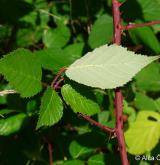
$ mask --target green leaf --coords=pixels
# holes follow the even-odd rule
[[[64,26],[60,25],[62,26],[58,26],[58,28],[54,29],[48,28],[50,29],[45,30],[43,36],[43,41],[46,47],[50,48],[52,47],[59,46],[57,47],[62,47],[66,45],[69,40],[70,36],[70,32],[68,28],[67,27],[63,25]]]
[[[142,11],[142,13],[144,17],[144,19],[150,21],[155,20],[159,20],[160,14],[160,3],[156,0],[153,1],[149,0],[138,0],[139,5],[140,4]]]
[[[151,98],[141,93],[136,93],[135,104],[136,107],[141,110],[151,110],[155,111],[158,110],[156,104],[156,102]]]
[[[8,109],[1,109],[0,112],[0,117],[4,117],[4,115],[5,115],[16,112],[16,110]]]
[[[153,30],[149,27],[141,27],[139,28],[138,28],[130,30],[129,31],[130,36],[135,44],[141,44],[146,46],[157,54],[160,53],[160,45],[158,40],[153,32]]]
[[[120,163],[120,159],[118,155],[114,153],[113,154],[109,153],[105,154],[99,153],[101,154],[97,154],[92,156],[88,159],[88,165],[116,165],[120,164],[119,161]]]
[[[48,69],[54,71],[58,71],[63,67],[67,66],[73,62],[69,57],[68,54],[65,53],[62,49],[58,48],[49,48],[51,49],[46,49],[35,52],[38,57],[39,57],[42,64],[42,67],[46,69]]]
[[[68,45],[68,46],[64,48],[64,51],[70,56],[67,58],[71,57],[73,57],[71,58],[75,60],[81,57],[84,45],[84,43],[76,43],[74,44]]]
[[[88,163],[88,165],[106,165],[105,160],[106,160],[105,157],[107,155],[102,154],[98,154],[96,155],[95,155],[89,158]]]
[[[150,163],[146,161],[142,161],[144,160],[140,161],[140,164],[138,165],[150,165]]]
[[[38,28],[40,27],[35,27],[37,28],[33,30],[33,28],[28,28],[28,27],[26,28],[22,28],[17,32],[16,39],[16,44],[20,47],[28,47],[32,45],[33,45],[38,42],[41,38],[42,29]]]
[[[113,33],[113,22],[112,17],[106,14],[105,14],[101,16],[100,16],[93,25],[91,32],[89,36],[89,43],[91,47],[91,48],[95,48],[105,44],[108,43],[110,43],[112,41]]]
[[[133,20],[138,18],[139,19],[148,21],[159,20],[160,14],[160,3],[158,1],[160,0],[135,0],[137,1],[133,0],[129,0],[131,1],[127,1],[122,7],[123,12],[128,14],[124,14],[123,17],[125,17],[127,20],[128,21],[132,19],[132,22]]]
[[[65,50],[62,49],[57,47],[53,47],[53,48],[46,49],[35,52],[35,53],[39,58],[42,64],[42,67],[46,69],[50,69],[49,70],[57,72],[58,71],[63,67],[67,67],[68,66],[72,63],[78,58],[81,56],[79,55],[74,54],[74,50],[73,53],[67,49]]]
[[[136,80],[136,86],[140,89],[148,91],[160,91],[160,64],[158,63],[152,63],[139,73],[137,74],[135,78]]]
[[[84,165],[83,161],[79,160],[67,160],[69,161],[65,161],[62,165]]]
[[[123,108],[123,112],[128,115],[129,115],[128,120],[129,124],[133,122],[134,120],[135,122],[136,116],[136,112],[134,108],[128,105],[128,104],[124,99],[123,106],[124,104]]]
[[[129,128],[125,133],[125,138],[128,149],[128,152],[135,155],[140,155],[150,151],[158,144],[160,136],[160,125],[159,120],[160,122],[160,116],[158,113],[151,111],[141,111],[140,113],[139,111],[136,121],[132,124],[131,124]]]
[[[12,86],[20,93],[22,97],[30,97],[38,93],[41,89],[41,78],[42,74],[40,62],[35,55],[33,55],[30,51],[23,49],[18,49],[13,52],[12,52],[0,59],[0,73],[2,73],[9,82],[10,85]]]
[[[110,114],[109,115],[109,111],[103,111],[99,113],[98,114],[97,118],[98,116],[98,122],[104,125],[106,125],[107,121],[108,122]]]
[[[160,113],[160,98],[159,98],[155,100],[155,104],[157,108],[157,109]]]
[[[24,122],[27,116],[25,115],[27,114],[21,113],[16,115],[15,115],[11,117],[9,117],[6,119],[0,119],[0,135],[3,136],[7,136],[13,133],[17,132],[21,129],[24,124]]]
[[[98,104],[89,98],[87,98],[79,93],[73,88],[68,84],[67,84],[63,86],[61,90],[62,94],[63,97],[66,103],[71,106],[72,110],[76,113],[79,112],[89,115],[93,115],[99,112],[100,112],[100,108],[99,108]]]
[[[143,55],[135,55],[135,53],[130,51],[127,51],[127,49],[120,46],[115,45],[107,46],[109,45],[105,45],[98,48],[93,51],[88,53],[80,59],[75,62],[67,69],[66,74],[69,78],[77,82],[88,86],[101,88],[104,89],[110,89],[122,86],[133,78],[140,70],[153,61],[159,58],[159,56],[148,57]]]
[[[91,153],[91,152],[94,150],[87,147],[81,145],[77,142],[76,141],[72,141],[69,147],[69,151],[71,155],[74,159],[76,159],[87,154]]]
[[[43,126],[50,126],[58,122],[61,118],[63,114],[63,106],[62,101],[58,94],[50,87],[49,87],[45,92],[42,98],[40,110],[39,119],[37,125],[37,129]]]

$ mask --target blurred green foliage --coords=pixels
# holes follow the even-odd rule
[[[94,108],[88,110],[95,120],[107,126],[114,127],[115,123],[114,112],[114,95],[113,90],[106,90],[94,89],[77,84],[69,80],[65,76],[65,83],[70,84],[70,90],[66,93],[57,90],[58,96],[53,92],[43,95],[47,85],[49,86],[60,68],[64,66],[68,66],[87,52],[106,43],[111,44],[112,42],[113,30],[111,0],[0,0],[0,56],[4,58],[0,62],[0,91],[12,89],[20,89],[22,95],[16,94],[0,95],[0,165],[49,165],[48,143],[51,143],[53,148],[53,165],[82,165],[86,164],[91,165],[120,165],[120,160],[117,143],[114,137],[105,134],[97,128],[80,118],[75,114],[81,107],[84,104]],[[125,121],[125,128],[128,151],[131,164],[138,165],[159,164],[159,162],[153,161],[135,161],[133,154],[156,155],[160,154],[160,146],[159,142],[160,132],[159,120],[160,104],[160,67],[159,62],[154,62],[137,74],[133,81],[129,83],[123,88],[124,100],[124,117],[128,117]],[[160,53],[160,25],[145,27],[132,30],[123,33],[122,38],[123,45],[138,53],[150,55],[155,55]],[[122,13],[122,21],[124,25],[131,23],[141,23],[160,19],[160,0],[128,0],[121,6]],[[63,102],[63,117],[53,114],[57,107],[53,108],[56,103],[61,110],[61,101],[59,95],[63,101],[62,94],[67,104]],[[40,119],[40,123],[41,129],[36,130],[39,113],[45,109],[49,110],[49,113]],[[29,58],[23,58],[24,52],[20,53],[22,47],[31,50],[25,55]],[[42,105],[46,100],[51,100],[52,96],[56,99]],[[76,106],[72,97],[77,97],[77,104]],[[8,56],[4,56],[13,50],[13,52]],[[41,76],[40,65],[43,67]],[[79,107],[78,102],[84,103]],[[21,96],[28,97],[23,99]],[[45,125],[53,125],[48,127]],[[67,93],[70,93],[68,98]],[[40,82],[40,75],[42,79]],[[42,83],[42,90],[40,87]],[[5,78],[10,82],[8,83]]]

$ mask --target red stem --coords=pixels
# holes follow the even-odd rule
[[[110,128],[97,122],[88,116],[81,113],[78,113],[78,115],[82,117],[86,120],[90,122],[92,124],[98,127],[108,133],[114,133],[115,131],[115,129],[114,128]]]
[[[59,78],[60,76],[61,78],[62,73],[65,72],[66,68],[64,67],[62,68],[61,69],[58,73],[56,77],[54,79],[51,84],[51,87],[54,87],[55,84]]]
[[[49,165],[53,165],[53,161],[52,152],[52,144],[50,143],[48,143],[48,147],[49,155]]]
[[[59,88],[59,84],[63,81],[64,81],[64,78],[62,78],[58,81],[57,81],[53,87],[55,90]]]
[[[128,161],[126,149],[125,144],[125,142],[123,130],[123,98],[122,93],[120,89],[116,89],[115,92],[115,102],[116,120],[116,134],[118,142],[120,154],[121,159],[122,163],[122,165],[129,165],[129,161]],[[120,9],[121,3],[116,0],[112,0],[112,11],[113,15],[114,33],[114,40],[113,40],[115,44],[120,45],[121,43],[121,18]]]
[[[136,28],[140,27],[149,26],[157,24],[160,24],[160,20],[157,20],[153,21],[140,24],[136,24],[130,23],[129,25],[125,26],[122,27],[122,30],[127,30]]]
[[[115,103],[116,119],[116,131],[115,131],[117,138],[119,147],[120,155],[122,163],[122,165],[129,165],[129,161],[128,161],[126,149],[124,136],[123,129],[123,115],[122,117],[123,113],[123,98],[122,93],[120,89],[116,89],[115,92]]]
[[[116,43],[118,45],[122,44],[121,43],[121,20],[119,7],[121,6],[121,2],[120,4],[117,0],[112,0],[112,6],[113,20],[114,27],[113,42]]]

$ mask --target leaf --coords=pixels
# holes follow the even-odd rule
[[[100,16],[93,25],[91,32],[89,36],[89,43],[91,47],[91,48],[95,48],[105,44],[108,43],[110,43],[112,41],[113,31],[113,22],[112,17],[106,14],[105,14],[101,16]]]
[[[83,161],[79,160],[67,160],[69,161],[65,161],[62,165],[84,165]]]
[[[130,125],[129,129],[125,132],[125,138],[129,153],[135,155],[140,155],[150,151],[158,144],[160,136],[160,122],[159,124],[160,119],[160,115],[158,113],[151,111],[153,112],[147,111],[143,111],[139,112],[136,120],[134,123]]]
[[[1,109],[0,112],[0,118],[3,117],[5,116],[3,115],[5,115],[16,112],[16,110],[8,109]]]
[[[51,49],[47,49],[41,50],[36,52],[36,54],[39,58],[42,64],[42,66],[43,68],[48,69],[54,71],[59,71],[60,69],[61,68],[67,66],[73,62],[69,57],[68,54],[65,53],[62,49],[58,48],[49,48]]]
[[[67,84],[63,86],[61,90],[62,95],[66,103],[71,106],[72,110],[76,113],[79,112],[89,115],[93,115],[101,111],[100,110],[100,109],[97,103],[92,100],[88,98],[87,98],[79,93],[73,88],[68,84]]]
[[[54,91],[50,86],[45,92],[42,98],[40,110],[39,119],[37,125],[37,129],[43,126],[50,126],[58,122],[61,118],[63,114],[63,106],[61,98],[60,98],[56,92],[57,91]]]
[[[124,99],[123,104],[123,113],[127,114],[129,116],[128,119],[129,124],[133,122],[134,120],[135,122],[136,116],[136,112],[134,108],[128,105],[128,104]]]
[[[150,21],[155,20],[159,20],[160,14],[160,5],[158,1],[157,0],[153,1],[147,0],[138,0],[138,2],[140,5],[141,6],[143,15],[145,19],[146,20]]]
[[[149,0],[131,0],[127,2],[122,6],[122,8],[123,12],[128,14],[123,15],[127,21],[133,21],[138,18],[139,19],[148,21],[159,20],[160,14],[160,3],[158,1],[160,0],[153,0],[155,1]]]
[[[43,41],[46,46],[46,47],[51,48],[56,46],[61,47],[65,46],[69,40],[70,35],[70,31],[69,30],[65,25],[60,25],[62,26],[58,26],[58,28],[54,29],[48,28],[50,29],[45,30],[43,36]]]
[[[75,60],[81,57],[84,45],[84,43],[73,43],[75,44],[68,45],[68,46],[64,48],[64,51],[70,56],[67,58],[71,57]]]
[[[38,42],[41,38],[42,29],[38,28],[33,30],[33,28],[28,28],[29,27],[25,28],[21,28],[17,33],[16,38],[16,44],[20,47],[28,47],[32,45],[33,45]]]
[[[27,116],[25,115],[27,114],[21,113],[16,115],[6,118],[8,119],[0,119],[0,135],[3,136],[7,136],[14,133],[19,131],[22,127],[24,124],[24,122]]]
[[[153,63],[149,65],[146,68],[136,75],[135,80],[136,78],[136,87],[137,85],[138,89],[140,89],[148,91],[160,91],[160,64],[158,63]]]
[[[120,161],[120,159],[118,155],[114,153],[112,154],[109,153],[105,154],[99,153],[101,154],[97,154],[92,156],[88,159],[88,165],[113,165],[111,164],[115,165],[118,165]]]
[[[104,125],[106,125],[107,121],[108,123],[109,117],[110,115],[108,111],[103,111],[99,113],[98,114],[97,118],[98,116],[98,122]]]
[[[69,78],[77,82],[88,86],[101,88],[104,89],[110,89],[122,86],[132,79],[140,70],[153,61],[159,58],[159,56],[148,57],[143,55],[135,55],[135,53],[130,51],[127,51],[127,49],[120,46],[115,45],[107,46],[109,45],[105,45],[98,48],[93,51],[88,53],[84,56],[78,60],[76,61],[67,69],[66,74]]]
[[[54,47],[52,48],[46,49],[35,52],[35,53],[39,58],[42,64],[42,67],[46,69],[50,69],[49,70],[57,72],[58,71],[63,67],[67,67],[68,66],[76,60],[76,59],[80,57],[81,56],[77,56],[77,58],[74,53],[67,51],[69,50],[64,50],[60,48],[56,47]]]
[[[102,154],[98,154],[96,155],[95,155],[89,158],[88,163],[88,165],[106,165],[105,160],[106,160],[105,157],[107,155]]]
[[[141,44],[146,46],[157,54],[160,53],[160,45],[158,40],[153,32],[153,30],[149,27],[142,27],[138,28],[129,30],[129,32],[130,36],[135,44]],[[142,23],[141,21],[140,23]]]
[[[136,107],[141,110],[151,110],[155,111],[158,110],[156,104],[156,102],[151,98],[141,93],[136,93],[135,104]]]
[[[160,98],[159,98],[155,100],[155,104],[157,108],[157,109],[160,113]]]
[[[9,82],[9,84],[15,88],[21,95],[23,97],[30,97],[38,93],[41,89],[41,78],[42,74],[40,62],[35,55],[34,55],[29,51],[25,49],[18,49],[13,52],[12,52],[0,59],[0,73],[2,73]]]
[[[91,152],[94,150],[87,147],[81,145],[77,142],[76,141],[72,141],[69,147],[69,151],[71,155],[74,159],[76,159],[87,154],[91,153]]]

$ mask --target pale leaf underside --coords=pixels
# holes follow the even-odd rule
[[[66,75],[71,79],[77,82],[88,86],[100,88],[105,89],[110,89],[122,86],[132,79],[140,70],[153,61],[159,58],[159,56],[152,56],[148,57],[144,55],[138,55],[131,51],[129,51],[125,48],[120,46],[114,45],[105,45],[98,48],[97,48],[93,51],[88,53],[84,56],[70,65],[66,72]]]

